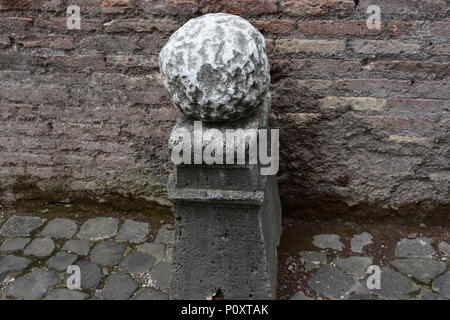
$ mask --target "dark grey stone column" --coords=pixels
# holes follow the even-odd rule
[[[277,251],[281,230],[281,211],[277,181],[275,175],[262,175],[264,164],[248,160],[254,149],[250,139],[245,142],[242,149],[226,140],[223,144],[215,144],[217,136],[228,137],[229,131],[241,129],[249,132],[267,129],[271,103],[268,90],[270,82],[269,69],[263,36],[249,23],[240,17],[224,14],[210,14],[190,21],[174,33],[160,55],[161,75],[173,101],[183,112],[172,131],[169,145],[173,153],[177,149],[184,161],[177,161],[168,183],[169,197],[175,205],[176,229],[170,295],[170,299],[210,299],[222,297],[226,299],[272,299],[276,298]],[[214,155],[222,153],[223,160],[211,164],[197,156],[212,146]],[[238,161],[238,153],[244,149],[247,156],[245,163]],[[271,136],[268,130],[268,150],[271,150]],[[213,128],[215,135],[208,135]],[[258,150],[262,141],[258,140]]]

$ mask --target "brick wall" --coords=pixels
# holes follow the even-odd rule
[[[177,113],[159,81],[157,55],[171,33],[192,17],[211,12],[225,12],[245,16],[266,36],[272,66],[273,126],[281,128],[281,168],[279,175],[283,205],[305,212],[311,208],[318,212],[342,213],[346,211],[370,212],[371,208],[379,209],[418,206],[414,209],[447,208],[450,203],[450,0],[72,0],[0,0],[0,197],[4,203],[25,199],[65,200],[76,197],[88,197],[103,201],[107,195],[115,194],[127,197],[164,198],[165,180],[170,169],[167,139]],[[81,6],[81,30],[68,30],[66,26],[66,7],[72,4]],[[367,29],[368,5],[380,5],[383,27],[379,30]]]

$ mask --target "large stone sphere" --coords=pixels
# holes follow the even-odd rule
[[[208,14],[189,21],[174,33],[162,50],[159,57],[161,77],[171,97],[172,102],[181,109],[183,113],[197,120],[216,122],[221,121],[231,121],[245,116],[256,110],[267,94],[270,81],[269,66],[264,38],[262,34],[243,18],[227,14]]]

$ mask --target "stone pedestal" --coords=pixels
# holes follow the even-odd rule
[[[177,166],[170,176],[168,185],[169,197],[175,204],[176,230],[174,247],[172,277],[170,285],[170,299],[209,299],[222,297],[226,299],[274,299],[276,295],[277,261],[277,251],[281,230],[281,210],[276,176],[264,176],[260,174],[261,164],[228,165],[182,164]],[[259,112],[248,118],[227,125],[204,125],[204,131],[212,127],[225,132],[225,127],[260,129],[267,127],[268,112],[270,108],[270,99],[266,99]],[[183,128],[193,134],[193,120],[183,115],[173,130],[173,134]]]
[[[267,129],[271,103],[269,94],[270,76],[264,38],[248,21],[236,16],[225,14],[210,14],[191,20],[173,34],[160,54],[161,77],[170,94],[172,102],[183,112],[173,130],[169,142],[175,167],[168,181],[168,194],[175,206],[176,228],[173,256],[173,268],[170,286],[170,299],[274,299],[276,295],[277,263],[277,250],[281,229],[281,210],[276,176],[263,175],[273,172],[263,167],[260,150],[274,152],[269,143],[274,142],[276,156],[278,156],[278,140],[271,137],[272,132]],[[251,138],[248,143],[236,144],[225,138],[230,131],[235,132],[240,142],[247,133],[256,133],[257,139]]]

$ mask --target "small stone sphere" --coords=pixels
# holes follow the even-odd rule
[[[221,14],[209,14],[190,20],[174,33],[160,52],[159,58],[161,78],[170,95],[172,102],[181,109],[184,114],[195,119],[210,122],[232,121],[248,115],[257,109],[268,93],[270,81],[269,64],[266,52],[265,40],[262,34],[245,19],[233,15]]]

